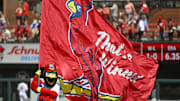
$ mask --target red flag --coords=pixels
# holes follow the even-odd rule
[[[41,35],[40,38],[40,59],[39,63],[42,68],[45,64],[54,62],[57,66],[57,71],[60,78],[61,85],[63,92],[70,100],[75,101],[84,101],[89,100],[93,101],[100,100],[109,100],[132,101],[145,101],[149,96],[154,85],[155,78],[158,67],[158,62],[139,54],[134,51],[130,42],[121,34],[101,17],[96,10],[93,4],[92,0],[43,0],[42,13]]]

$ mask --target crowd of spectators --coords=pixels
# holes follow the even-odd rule
[[[8,19],[1,11],[0,14],[0,43],[15,42],[39,42],[40,34],[40,27],[41,21],[36,19],[34,19],[32,23],[30,22],[28,22],[29,10],[29,2],[28,4],[27,0],[23,0],[22,2],[18,2],[18,3],[17,7],[15,11],[16,17],[16,25],[9,25],[8,20]],[[32,24],[27,24],[30,23]]]
[[[167,19],[167,21],[160,16],[157,18],[157,22],[156,26],[157,26],[156,30],[151,31],[151,30],[148,25],[149,13],[149,8],[145,0],[141,2],[141,7],[139,7],[137,11],[134,5],[130,0],[126,0],[126,2],[124,5],[124,9],[120,11],[118,7],[119,7],[117,2],[113,2],[112,5],[107,7],[107,3],[102,3],[102,7],[98,9],[99,12],[106,21],[110,23],[126,37],[131,41],[142,41],[142,38],[151,32],[151,34],[155,33],[159,33],[158,36],[159,36],[159,40],[164,41],[166,37],[166,33],[167,33],[168,39],[169,41],[173,41],[174,32],[175,33],[177,33],[177,39],[180,40],[180,24],[176,23],[173,23],[171,18]],[[34,5],[36,4],[34,0],[19,0],[23,2],[19,2],[15,11],[16,15],[16,24],[15,26],[14,24],[12,28],[8,27],[13,25],[9,25],[8,18],[2,13],[4,12],[0,12],[0,41],[1,43],[12,42],[39,42],[40,34],[40,27],[41,21],[36,19],[33,20],[33,22],[28,22],[29,10],[32,10]]]
[[[125,36],[131,41],[142,41],[142,37],[143,37],[149,34],[160,33],[158,34],[160,42],[161,41],[164,41],[165,39],[166,38],[166,40],[173,41],[173,39],[174,33],[178,33],[178,40],[180,40],[180,35],[178,30],[180,29],[178,23],[173,23],[171,18],[169,18],[165,21],[160,14],[158,18],[157,19],[157,23],[154,25],[158,27],[154,30],[152,30],[149,26],[148,20],[149,18],[149,8],[147,3],[145,2],[147,1],[141,1],[141,5],[140,8],[136,8],[138,9],[137,11],[134,5],[130,0],[126,0],[126,4],[124,4],[124,9],[119,11],[118,12],[118,7],[117,2],[113,2],[113,3],[111,6],[107,7],[105,2],[102,4],[102,8],[99,8],[98,10],[101,15],[110,23]],[[166,33],[167,33],[168,39],[166,37]],[[153,36],[152,34],[151,36]],[[148,39],[147,37],[146,39]]]
[[[173,41],[173,37],[175,32],[177,32],[178,34],[178,26],[179,24],[178,23],[174,23],[171,18],[168,18],[167,21],[162,18],[164,17],[160,16],[158,18],[157,28],[156,32],[159,32],[161,42],[162,41],[164,41],[166,36],[166,32],[168,35],[168,39],[169,41]],[[178,35],[178,41],[179,39],[179,34]]]
[[[0,42],[4,41],[2,40],[6,41],[10,38],[8,37],[11,37],[11,35],[8,29],[6,29],[7,25],[7,23],[5,15],[0,11]]]

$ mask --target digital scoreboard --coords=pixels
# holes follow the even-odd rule
[[[135,51],[140,52],[140,53],[145,55],[149,57],[151,57],[157,60],[162,61],[180,61],[180,43],[132,43]]]

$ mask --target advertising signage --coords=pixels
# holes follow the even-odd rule
[[[157,60],[162,61],[180,61],[180,43],[133,43],[133,46],[136,51],[141,53],[142,54],[147,55],[145,56],[151,57]]]
[[[29,64],[38,64],[39,60],[39,44],[0,44],[0,63],[2,64],[7,63],[22,64],[24,63]]]
[[[37,43],[27,44],[28,43],[24,44],[0,44],[0,64],[38,64],[39,62],[39,44]],[[148,57],[151,57],[157,60],[162,61],[180,61],[180,43],[132,43],[133,46],[135,51],[139,52],[144,55]]]

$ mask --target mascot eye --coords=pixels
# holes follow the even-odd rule
[[[45,75],[49,75],[48,71],[47,73],[46,71]]]
[[[50,73],[46,72],[45,75],[47,77],[56,77],[56,73]]]
[[[81,11],[81,6],[77,6],[77,10],[80,11]]]

